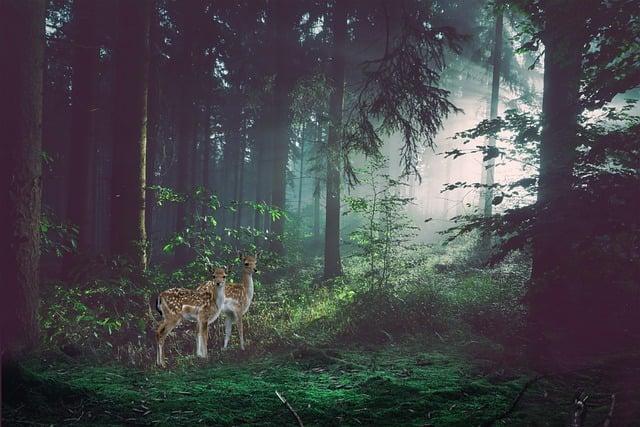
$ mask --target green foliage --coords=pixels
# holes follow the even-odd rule
[[[504,412],[527,381],[528,373],[505,371],[504,367],[482,365],[453,347],[425,349],[417,344],[369,351],[348,350],[336,353],[341,361],[320,358],[300,352],[290,356],[269,356],[252,360],[239,360],[239,354],[229,354],[204,365],[190,361],[172,370],[138,370],[109,364],[97,366],[31,361],[23,365],[22,382],[12,381],[3,406],[3,419],[8,423],[56,423],[76,421],[86,425],[119,424],[293,425],[294,418],[276,396],[277,390],[287,399],[306,425],[393,425],[422,426],[426,423],[441,426],[478,425]],[[531,403],[521,405],[504,421],[509,425],[561,425],[570,410],[571,394],[555,383],[540,382],[529,392],[544,409],[534,410]],[[549,394],[561,402],[550,401]]]
[[[350,234],[350,239],[358,248],[359,255],[366,260],[368,268],[364,275],[372,285],[387,285],[390,277],[399,273],[403,267],[400,255],[402,248],[406,246],[416,234],[417,227],[413,225],[406,211],[406,206],[412,202],[413,198],[401,196],[402,187],[407,185],[379,171],[386,169],[387,163],[386,159],[372,158],[366,168],[358,172],[361,177],[361,182],[365,189],[367,196],[346,196],[345,201],[349,208],[342,215],[354,213],[362,217],[363,222],[361,226]]]
[[[624,107],[604,107],[597,113],[585,113],[580,118],[579,137],[580,145],[576,147],[573,191],[565,197],[568,211],[567,223],[571,225],[571,232],[577,249],[600,254],[600,261],[607,259],[617,265],[619,254],[626,261],[640,259],[637,240],[628,237],[639,235],[634,230],[640,229],[640,223],[634,209],[637,197],[633,195],[639,185],[640,152],[636,146],[640,133],[640,119],[632,113],[636,100],[628,100]],[[527,113],[509,111],[504,118],[482,122],[473,129],[458,134],[466,143],[474,138],[496,136],[505,131],[504,139],[512,141],[511,152],[500,150],[500,156],[519,159],[532,168],[533,176],[510,183],[493,185],[496,196],[493,204],[499,204],[510,198],[521,201],[489,218],[478,215],[467,215],[456,218],[457,225],[446,231],[451,239],[479,229],[485,230],[500,238],[492,262],[498,262],[511,251],[529,248],[535,232],[535,221],[538,211],[546,208],[534,202],[537,189],[537,148],[540,136],[540,119]],[[480,183],[457,182],[448,186],[447,190],[458,188],[482,188]],[[480,146],[477,150],[449,152],[454,157],[483,150]],[[611,252],[611,245],[618,247],[616,251]]]
[[[77,251],[78,237],[78,228],[74,225],[57,221],[53,213],[47,209],[43,209],[40,221],[40,229],[41,249],[43,253],[52,253],[61,258],[63,255]]]
[[[239,258],[239,252],[254,253],[261,251],[273,239],[278,237],[254,227],[247,226],[233,227],[220,227],[217,219],[221,211],[225,210],[230,213],[236,212],[240,207],[238,201],[233,201],[223,204],[217,196],[208,192],[202,187],[197,187],[191,193],[181,194],[176,192],[170,188],[155,186],[158,206],[162,206],[168,203],[191,203],[193,213],[184,229],[180,230],[166,241],[162,247],[162,252],[166,254],[172,254],[179,248],[185,248],[195,255],[188,264],[181,269],[173,273],[173,279],[180,283],[204,279],[210,265],[237,265]],[[273,221],[283,218],[288,219],[286,213],[282,210],[262,202],[246,201],[242,205],[261,215],[266,215]],[[277,266],[278,262],[274,254],[264,250],[260,262],[273,266]]]

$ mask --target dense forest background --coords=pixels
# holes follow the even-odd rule
[[[8,423],[279,425],[293,422],[326,425],[634,425],[640,417],[640,105],[640,3],[636,0],[324,0],[0,0],[0,116],[2,335],[2,421]],[[208,360],[193,357],[195,334],[193,326],[178,328],[168,341],[169,369],[154,369],[157,294],[170,287],[195,288],[210,278],[211,267],[227,266],[232,279],[239,283],[242,254],[258,255],[255,298],[244,320],[247,351],[241,351],[233,334],[231,349],[221,353],[221,321],[211,326]]]

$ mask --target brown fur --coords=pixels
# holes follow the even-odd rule
[[[197,344],[198,356],[206,358],[207,352],[208,325],[217,319],[221,311],[223,301],[216,301],[218,289],[221,287],[220,299],[224,298],[222,294],[226,280],[226,273],[224,269],[218,268],[213,272],[214,280],[203,283],[196,289],[174,288],[161,292],[158,299],[158,308],[163,317],[156,331],[157,349],[157,365],[165,366],[163,349],[166,338],[170,332],[184,320],[195,321],[198,325]]]

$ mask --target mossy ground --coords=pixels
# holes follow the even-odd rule
[[[350,349],[336,353],[336,360],[320,356],[284,353],[268,356],[247,356],[234,350],[205,363],[182,357],[168,370],[128,368],[118,364],[73,363],[33,360],[23,365],[23,377],[15,390],[4,390],[14,395],[5,397],[2,420],[7,424],[32,424],[120,425],[125,424],[194,425],[295,425],[295,420],[275,394],[276,389],[292,404],[306,425],[366,425],[465,426],[478,425],[505,411],[528,379],[527,373],[506,373],[491,364],[476,362],[443,346],[439,348],[411,343],[370,349]],[[559,425],[566,415],[563,411],[544,413],[542,406],[533,412],[523,406],[497,425]],[[542,390],[533,390],[533,394],[542,394]]]

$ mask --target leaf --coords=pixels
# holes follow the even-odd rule
[[[163,248],[163,252],[165,253],[169,253],[173,252],[174,248],[173,244],[169,243],[170,244],[166,244]]]
[[[494,198],[492,201],[493,206],[494,205],[498,205],[503,201],[504,197],[503,195],[500,195],[495,197]]]

